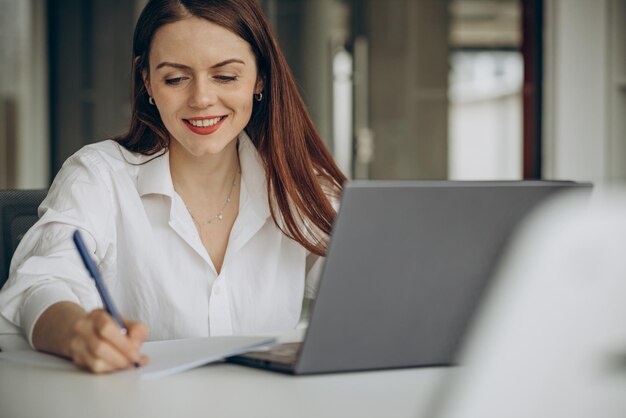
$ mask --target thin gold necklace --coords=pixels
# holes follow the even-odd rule
[[[234,175],[233,181],[229,192],[225,202],[219,212],[208,220],[203,222],[198,221],[194,216],[184,201],[183,202],[188,212],[192,219],[199,227],[203,227],[208,225],[212,223],[217,220],[217,221],[221,221],[223,219],[224,211],[229,204],[230,204],[233,191],[234,190],[237,178],[237,174],[241,174],[241,171],[236,171]]]

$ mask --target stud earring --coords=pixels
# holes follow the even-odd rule
[[[151,105],[155,105],[154,99],[150,96],[149,97],[148,101]]]
[[[257,93],[253,95],[255,100],[258,102],[262,101],[263,97],[263,93],[262,92],[258,92],[260,93]]]

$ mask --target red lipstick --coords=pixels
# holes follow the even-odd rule
[[[193,132],[200,135],[209,135],[217,131],[221,126],[223,122],[228,116],[221,116],[221,119],[216,123],[210,126],[195,126],[190,123],[190,120],[197,121],[197,120],[214,119],[215,117],[211,118],[201,117],[187,119],[183,119],[186,126]]]

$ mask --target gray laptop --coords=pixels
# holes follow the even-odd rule
[[[294,374],[308,374],[451,364],[465,329],[502,251],[515,226],[534,207],[549,196],[573,188],[590,189],[590,185],[570,182],[511,181],[495,182],[407,181],[353,181],[346,185],[307,331],[303,343],[279,345],[268,351],[253,352],[229,358],[231,362]]]

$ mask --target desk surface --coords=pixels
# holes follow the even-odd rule
[[[19,417],[37,418],[72,417],[187,417],[320,417],[418,417],[427,407],[436,389],[449,371],[445,368],[427,368],[295,377],[231,364],[213,364],[161,379],[145,380],[130,376],[115,375],[95,376],[81,371],[63,370],[11,363],[0,359],[0,416],[8,418]]]

